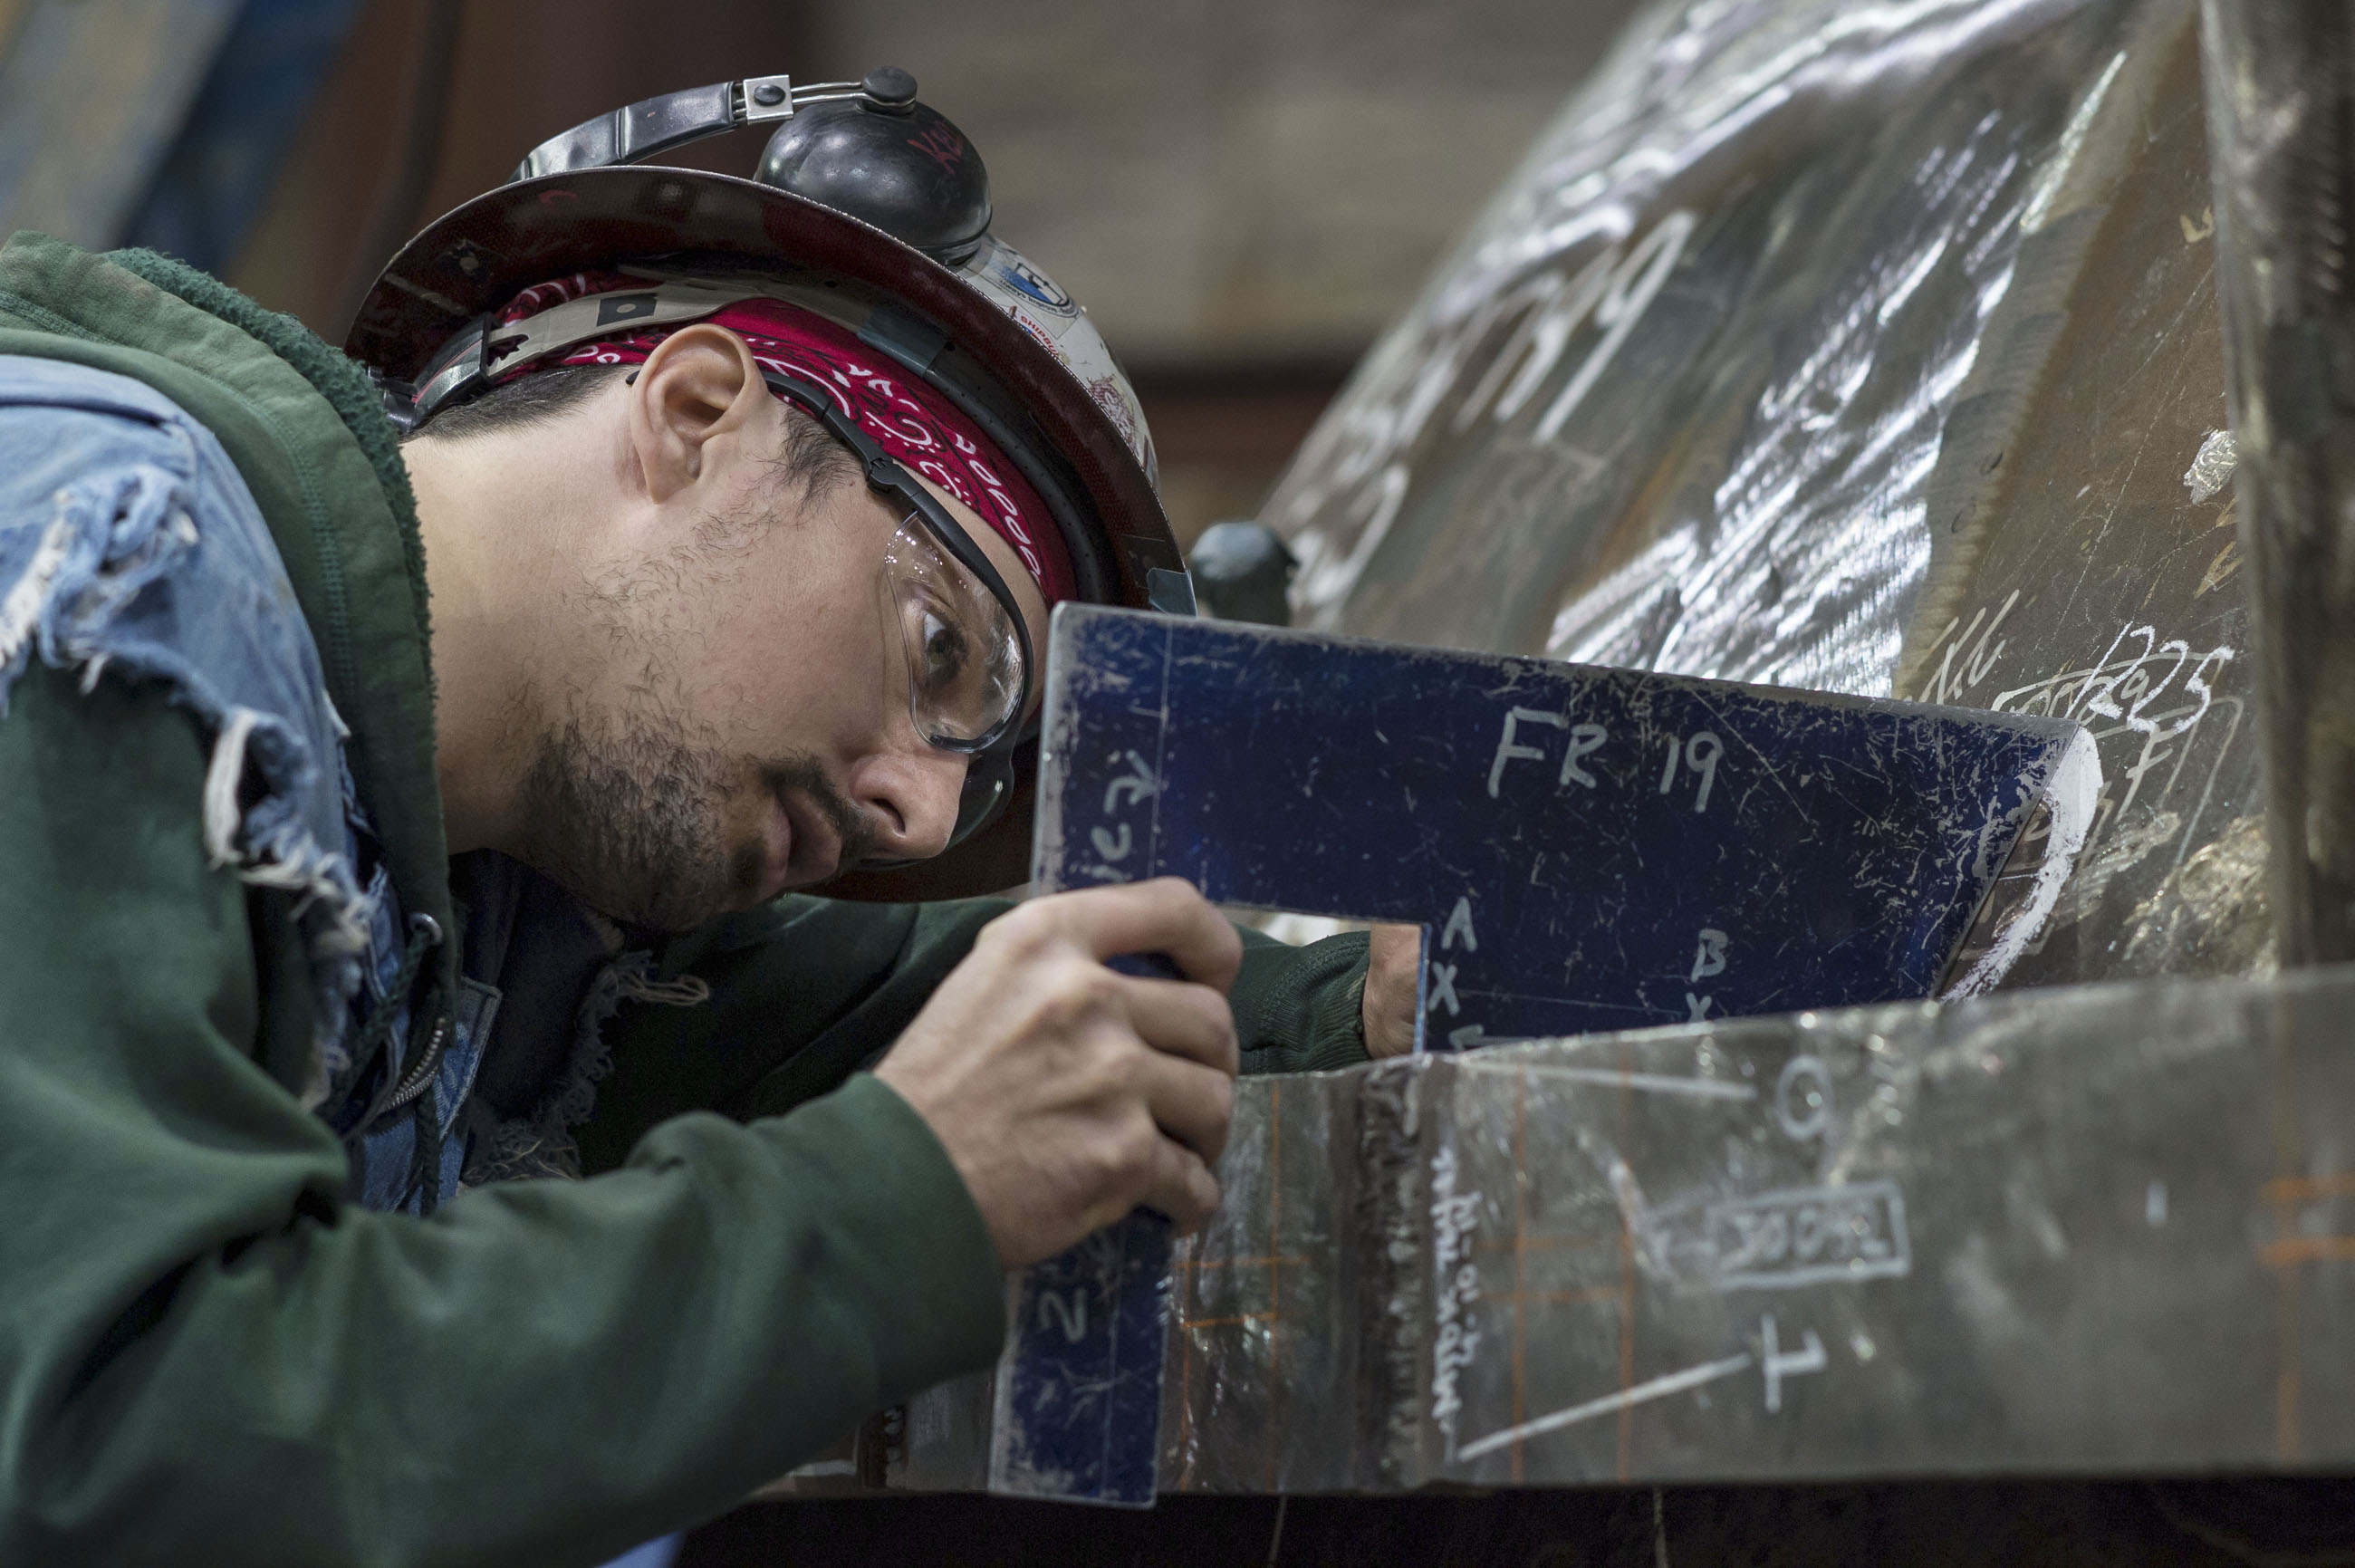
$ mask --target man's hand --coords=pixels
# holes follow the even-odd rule
[[[1165,879],[1034,899],[990,923],[875,1072],[922,1115],[948,1152],[986,1222],[1001,1264],[1009,1270],[1057,1254],[1140,1204],[1167,1214],[1181,1233],[1199,1228],[1215,1211],[1220,1189],[1211,1171],[1226,1140],[1240,1051],[1225,993],[1241,965],[1241,941],[1231,925],[1185,881]],[[1166,953],[1189,981],[1127,977],[1103,966],[1105,957]]]
[[[1377,1059],[1405,1054],[1412,1050],[1416,1034],[1418,986],[1421,959],[1421,928],[1413,925],[1377,924],[1371,928],[1368,974],[1362,999],[1361,1021],[1369,1057]]]

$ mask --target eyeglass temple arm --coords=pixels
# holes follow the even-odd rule
[[[749,78],[677,91],[644,100],[580,124],[534,147],[510,175],[507,184],[544,176],[641,162],[684,144],[755,124],[783,121],[810,102],[856,95],[858,83],[827,82],[794,88],[788,75]]]
[[[773,393],[800,406],[859,458],[868,487],[880,491],[915,493],[919,484],[901,464],[843,416],[823,389],[795,378],[763,368],[762,379]],[[986,589],[1006,610],[1015,633],[1023,665],[1025,707],[1034,680],[1035,655],[1029,631],[1001,573],[959,526],[943,516],[950,533],[940,541],[964,565],[980,578]],[[1018,742],[1023,726],[1017,723],[990,751],[1005,751]]]

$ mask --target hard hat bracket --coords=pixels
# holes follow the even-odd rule
[[[806,104],[859,96],[861,83],[825,82],[795,88],[788,75],[777,74],[715,83],[643,100],[581,123],[536,146],[509,176],[509,183],[544,176],[642,162],[680,146],[740,129],[784,121]]]
[[[873,353],[946,396],[1036,490],[1071,556],[1077,598],[1185,613],[1191,587],[1156,495],[1150,438],[1128,380],[1076,302],[991,232],[986,166],[963,132],[920,100],[911,75],[886,67],[858,82],[801,87],[783,77],[749,77],[636,103],[551,139],[525,160],[521,182],[484,193],[428,225],[389,262],[356,315],[346,350],[375,369],[389,416],[404,432],[509,375],[613,331],[608,315],[644,301],[583,297],[498,322],[528,291],[576,272],[645,269],[656,308],[630,317],[641,329],[708,316],[728,302],[685,297],[698,288],[735,294],[738,272],[763,281],[741,295],[784,298],[855,331]],[[843,896],[916,898],[973,894],[1018,880],[1022,824],[1007,818],[1028,794],[1031,757],[1027,736],[970,758],[951,854],[899,883],[849,877]],[[752,178],[662,165],[664,150],[764,123],[771,134]]]

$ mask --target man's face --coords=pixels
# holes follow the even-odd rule
[[[717,464],[666,539],[600,560],[569,599],[576,662],[536,695],[538,742],[525,784],[529,841],[523,855],[597,908],[630,923],[677,931],[827,878],[867,859],[923,859],[945,848],[955,819],[966,760],[919,738],[881,586],[883,552],[905,513],[854,479],[810,491],[763,464],[739,464],[734,484]],[[1016,595],[1036,650],[1044,655],[1045,603],[1011,548],[969,511],[940,496]]]

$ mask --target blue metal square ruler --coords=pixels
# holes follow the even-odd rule
[[[1050,636],[1033,873],[1039,892],[1180,875],[1217,903],[1422,925],[1424,931],[1420,1049],[1463,1049],[1489,1041],[1923,997],[1936,987],[2032,811],[2041,806],[2049,841],[2023,916],[1947,989],[1989,985],[2049,910],[2091,822],[2101,783],[2091,738],[2066,720],[1746,686],[1064,604]],[[1166,1223],[1140,1213],[1015,1281],[992,1445],[992,1490],[1144,1507],[1153,1497],[1171,1242]]]

